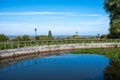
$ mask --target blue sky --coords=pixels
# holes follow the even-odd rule
[[[0,0],[0,34],[13,35],[23,35],[25,34],[30,35],[34,35],[34,29],[37,28],[37,34],[40,35],[47,35],[49,30],[51,30],[53,35],[74,35],[76,32],[77,31],[79,35],[95,35],[98,33],[103,34],[107,34],[108,32],[109,24],[109,20],[108,16],[105,12],[103,8],[103,4],[104,0]]]

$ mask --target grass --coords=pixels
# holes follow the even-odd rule
[[[111,59],[118,60],[120,61],[120,48],[93,48],[89,49],[82,49],[76,50],[71,53],[76,54],[99,54],[104,55],[109,58]]]

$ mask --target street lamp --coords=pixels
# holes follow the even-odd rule
[[[76,40],[78,37],[78,32],[76,30],[76,34],[75,43],[78,42]]]
[[[78,35],[78,32],[76,32],[76,35]]]
[[[34,31],[35,29],[35,40],[36,38],[37,29],[35,27]]]

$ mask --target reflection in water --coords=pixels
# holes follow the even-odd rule
[[[104,56],[100,55],[84,54],[60,54],[62,55],[57,55],[46,57],[42,57],[29,59],[22,61],[17,62],[14,64],[0,68],[0,80],[104,80],[104,74],[103,72],[107,65],[108,67],[109,63],[109,59]]]
[[[69,51],[57,51],[55,52],[51,52],[38,54],[37,53],[35,54],[26,55],[17,57],[9,58],[1,60],[0,61],[0,68],[14,64],[21,61],[29,60],[32,59],[30,60],[37,58],[46,57],[56,55],[56,56],[62,54],[71,52]]]
[[[104,75],[105,73],[105,80],[120,80],[120,61],[114,60],[110,60],[110,64],[109,65],[105,70]]]

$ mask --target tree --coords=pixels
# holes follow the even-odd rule
[[[104,3],[104,8],[107,13],[109,13],[110,20],[110,24],[109,33],[108,37],[113,38],[120,38],[120,0],[105,0]]]
[[[2,34],[0,34],[0,41],[5,41],[9,40],[9,39],[6,35]]]
[[[23,39],[19,36],[18,36],[14,39],[17,41],[21,41]]]
[[[41,36],[36,36],[36,40],[39,40],[39,37]]]
[[[27,41],[31,39],[30,38],[28,35],[24,35],[22,38],[23,41]]]
[[[51,30],[49,30],[48,35],[48,40],[54,40],[54,36],[53,38]]]
[[[48,36],[44,35],[40,35],[42,36],[39,36],[39,40],[48,40]]]
[[[74,35],[70,36],[67,36],[66,39],[80,39],[80,36],[78,35]]]
[[[51,30],[49,30],[48,35],[48,37],[52,37],[52,33]]]
[[[97,40],[100,40],[100,34],[98,33],[96,37]]]
[[[74,35],[73,34],[72,39],[80,39],[80,36],[78,35]]]
[[[71,36],[67,36],[66,39],[72,39],[72,37]]]
[[[105,80],[119,80],[120,78],[120,64],[119,60],[115,59],[111,59],[109,63],[109,64],[110,65],[105,68],[104,73],[105,75],[104,76]]]
[[[102,34],[100,38],[103,39],[107,39],[108,35],[107,34],[103,34],[103,36]]]

